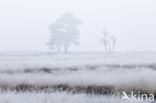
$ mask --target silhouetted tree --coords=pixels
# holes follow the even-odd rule
[[[68,48],[69,48],[71,44],[75,44],[78,45],[79,43],[79,36],[80,32],[78,28],[79,25],[82,24],[82,21],[75,18],[74,15],[68,12],[68,13],[63,14],[60,18],[58,18],[54,23],[50,25],[49,29],[51,34],[52,34],[48,43],[47,43],[50,49],[57,49],[58,53],[63,47],[64,51],[64,52],[68,52]]]

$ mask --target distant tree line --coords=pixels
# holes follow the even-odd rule
[[[72,44],[78,45],[79,43],[79,37],[80,31],[78,27],[82,25],[83,23],[82,21],[76,18],[75,17],[74,15],[68,12],[64,14],[59,18],[52,24],[49,26],[49,30],[51,34],[49,41],[47,42],[48,48],[52,50],[56,50],[57,52],[61,52],[63,49],[65,53],[67,53],[69,48]],[[102,34],[103,32],[103,36],[100,40],[100,42],[107,53],[110,53],[114,51],[114,48],[116,44],[116,37],[112,35],[111,35],[107,32],[105,28],[104,27]]]

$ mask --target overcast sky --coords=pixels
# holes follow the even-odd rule
[[[45,44],[49,39],[50,34],[48,30],[49,25],[54,22],[62,14],[66,12],[70,12],[74,14],[79,19],[83,20],[84,24],[81,26],[80,45],[71,47],[70,50],[75,51],[100,51],[99,40],[102,35],[102,28],[107,26],[107,29],[111,34],[116,36],[118,40],[115,50],[118,51],[156,51],[156,45],[155,47],[156,41],[156,0],[0,0],[0,51],[25,51],[23,50],[32,51],[48,51],[48,47]]]

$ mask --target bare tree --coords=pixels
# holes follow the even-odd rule
[[[64,50],[64,52],[68,52],[68,48],[69,48],[71,44],[75,44],[78,45],[79,43],[79,36],[80,32],[78,28],[78,26],[82,24],[82,21],[75,18],[73,14],[69,13],[66,13],[61,16],[61,17],[57,19],[55,23],[51,24],[49,28],[51,34],[52,34],[48,43],[46,44],[48,45],[50,49],[57,49],[58,52],[61,51],[62,47]]]
[[[114,48],[116,44],[116,40],[117,40],[115,36],[109,34],[106,30],[106,28],[104,28],[102,34],[103,32],[103,36],[101,40],[100,39],[100,43],[102,43],[105,49],[106,53],[110,53],[114,51]]]
[[[105,51],[108,52],[109,48],[108,49],[109,43],[108,36],[109,36],[104,27],[102,34],[103,32],[103,37],[100,42],[104,45]]]

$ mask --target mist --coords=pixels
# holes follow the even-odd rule
[[[46,44],[49,38],[50,34],[48,29],[50,24],[56,21],[62,14],[66,12],[70,12],[74,14],[77,18],[81,19],[84,23],[80,28],[80,45],[76,46],[72,45],[70,48],[70,51],[86,52],[88,51],[97,52],[102,50],[99,44],[99,41],[102,36],[102,28],[106,27],[110,34],[117,36],[117,44],[114,51],[156,51],[156,47],[155,46],[156,42],[155,37],[156,31],[155,27],[156,27],[156,0],[76,0],[78,1],[72,0],[25,0],[7,0],[3,1],[1,0],[0,3],[0,51],[50,51]]]

